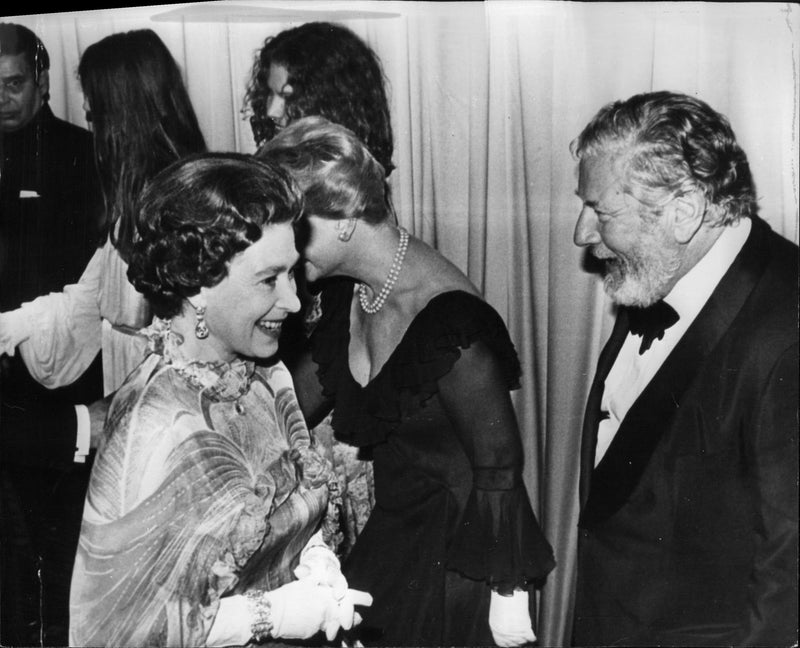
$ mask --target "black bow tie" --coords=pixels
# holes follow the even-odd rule
[[[643,337],[639,351],[640,355],[649,349],[655,339],[662,339],[666,329],[672,326],[679,320],[679,316],[675,310],[662,299],[645,308],[631,307],[627,308],[631,333]]]

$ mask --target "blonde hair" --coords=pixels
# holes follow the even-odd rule
[[[350,130],[321,117],[313,116],[301,119],[289,125],[259,150],[256,157],[277,163],[291,175],[304,194],[305,213],[334,220],[354,218],[375,224],[384,221],[393,211],[386,189],[384,168],[372,155],[365,145]]]

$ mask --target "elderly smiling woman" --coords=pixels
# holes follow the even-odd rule
[[[275,637],[302,639],[324,630],[329,638],[355,622],[354,604],[370,604],[369,595],[348,590],[335,556],[324,544],[332,475],[329,461],[312,445],[296,400],[291,378],[280,361],[258,362],[276,355],[282,320],[299,307],[292,272],[298,258],[293,227],[301,212],[301,197],[292,181],[278,168],[237,154],[202,154],[174,164],[158,176],[144,194],[129,271],[131,282],[148,298],[158,319],[150,329],[151,353],[118,391],[109,410],[103,445],[92,474],[72,583],[70,640],[72,645],[229,645]]]

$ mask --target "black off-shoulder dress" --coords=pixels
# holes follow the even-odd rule
[[[507,392],[519,386],[520,365],[502,318],[486,302],[464,291],[450,291],[435,296],[417,315],[379,373],[364,388],[353,379],[348,362],[350,311],[354,283],[341,281],[329,286],[322,295],[322,316],[312,339],[312,352],[325,395],[335,403],[332,424],[338,439],[370,450],[374,461],[376,506],[343,567],[351,587],[368,591],[375,597],[372,607],[363,611],[361,638],[365,644],[407,646],[493,645],[487,618],[491,588],[508,593],[516,587],[527,588],[554,568],[553,551],[539,528],[522,480],[522,444]]]

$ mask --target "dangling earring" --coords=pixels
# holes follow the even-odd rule
[[[200,307],[196,308],[196,319],[195,334],[198,339],[203,339],[207,338],[209,334],[209,330],[205,322],[205,313],[206,309],[205,305]]]

